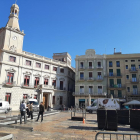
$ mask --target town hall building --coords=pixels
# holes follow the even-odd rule
[[[68,107],[74,104],[72,93],[74,92],[75,88],[75,69],[71,65],[71,56],[67,52],[63,53],[54,53],[52,59],[38,55],[23,51],[23,40],[25,35],[23,30],[21,32],[18,20],[19,14],[19,8],[17,4],[13,4],[11,8],[10,13],[9,19],[5,27],[0,28],[0,99],[3,100],[9,101],[12,110],[18,110],[21,100],[29,98],[36,98],[40,103],[42,100],[46,110],[48,106],[55,109],[60,109],[63,104]]]

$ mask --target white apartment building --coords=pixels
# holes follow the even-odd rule
[[[71,65],[71,56],[67,53],[53,53],[53,59],[48,58],[27,52],[23,51],[23,46],[24,32],[20,30],[18,20],[19,12],[19,8],[17,4],[13,4],[10,11],[9,21],[5,27],[0,28],[0,99],[9,101],[12,110],[19,110],[20,101],[28,97],[37,98],[39,102],[42,100],[46,109],[48,105],[55,109],[59,109],[63,104],[66,106],[70,106],[74,104],[72,93],[74,92],[75,86],[75,69]]]

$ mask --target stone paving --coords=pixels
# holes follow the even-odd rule
[[[43,122],[41,124],[40,120],[37,122],[34,121],[36,120],[30,121],[28,121],[27,124],[15,124],[17,125],[29,127],[33,127],[34,131],[32,132],[25,130],[2,127],[4,128],[0,128],[0,132],[12,133],[14,135],[14,139],[21,140],[29,140],[27,139],[34,140],[39,140],[37,139],[44,140],[94,140],[95,138],[96,133],[101,131],[102,130],[98,130],[97,125],[97,120],[96,122],[97,116],[96,114],[87,114],[87,119],[85,124],[82,123],[84,122],[78,121],[74,121],[70,120],[71,117],[71,113],[69,112],[61,112],[58,114],[45,117],[44,118]],[[118,132],[126,132],[128,133],[133,132],[137,132],[129,128],[131,126],[127,125],[129,126],[119,126],[118,128]],[[102,140],[102,138],[103,137],[99,136],[98,140]],[[116,140],[116,138],[117,137],[113,136],[113,139]],[[106,140],[110,138],[108,138],[106,137]],[[136,138],[132,138],[133,140]],[[119,138],[120,140],[122,139],[120,138]],[[80,115],[82,114],[77,114]]]

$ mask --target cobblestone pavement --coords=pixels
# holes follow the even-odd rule
[[[34,121],[36,120],[30,121],[28,121],[27,124],[16,124],[16,125],[29,127],[33,127],[34,129],[34,131],[32,132],[25,130],[10,128],[5,127],[1,128],[0,127],[0,132],[8,133],[12,133],[14,136],[14,140],[38,140],[38,139],[43,140],[94,140],[97,132],[100,132],[97,127],[97,123],[96,118],[97,120],[97,115],[95,114],[87,114],[87,119],[85,124],[82,123],[84,122],[78,121],[74,121],[70,120],[71,116],[71,113],[69,112],[61,112],[58,114],[45,117],[44,118],[43,122],[41,124],[40,120],[37,122]],[[136,132],[129,128],[129,126],[119,126],[118,129],[119,133],[120,132],[124,131],[128,133],[131,132]],[[103,137],[99,136],[99,139],[102,140],[102,138]],[[116,138],[117,137],[113,136],[113,139],[116,140]],[[78,114],[78,116],[80,115],[82,114]],[[108,139],[107,137],[106,140]]]

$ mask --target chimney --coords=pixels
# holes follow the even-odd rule
[[[115,49],[114,47],[114,55],[115,53],[116,47]]]

